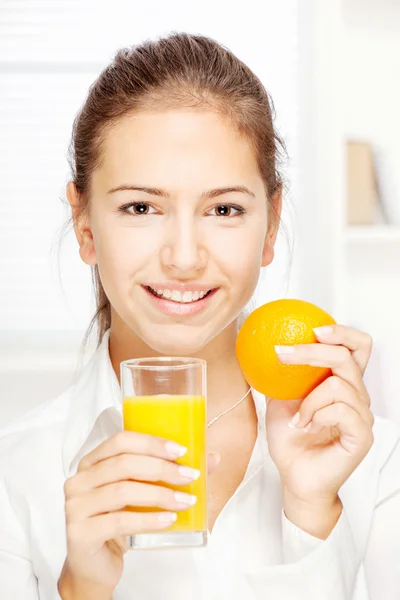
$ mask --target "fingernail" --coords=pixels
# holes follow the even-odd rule
[[[200,470],[185,466],[180,466],[178,469],[180,475],[187,478],[192,480],[196,480],[200,477],[201,473]]]
[[[304,428],[304,432],[309,432],[310,429],[312,425],[312,422],[311,422]]]
[[[295,353],[296,349],[295,346],[274,346],[275,350],[277,354],[290,354]]]
[[[291,420],[288,424],[289,427],[292,428],[296,428],[296,427],[300,420],[300,414],[298,411],[293,417]]]
[[[188,450],[187,448],[180,445],[174,442],[170,441],[167,441],[165,445],[166,452],[168,453],[170,457],[175,458],[182,457]]]
[[[163,512],[164,513],[160,513],[157,518],[158,518],[159,521],[165,523],[172,523],[176,521],[177,519],[177,513]]]
[[[216,461],[216,465],[218,465],[221,459],[221,458],[220,454],[216,451],[213,451],[209,452],[209,457],[213,456],[215,461]]]
[[[216,466],[218,466],[218,464],[219,464],[221,460],[221,456],[218,452],[214,452],[214,456],[216,461]]]
[[[187,506],[193,506],[197,501],[197,497],[193,495],[184,493],[182,492],[175,492],[174,496],[176,501],[181,504],[183,504]]]
[[[317,336],[322,336],[331,334],[333,331],[333,327],[329,326],[322,326],[324,327],[313,328],[313,329]]]

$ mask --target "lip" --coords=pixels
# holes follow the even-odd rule
[[[170,282],[169,282],[158,282],[152,283],[145,284],[155,290],[165,290],[185,292],[186,291],[203,291],[207,292],[212,289],[216,288],[218,286],[209,285],[207,286],[203,284],[197,283]]]
[[[199,313],[206,309],[212,299],[220,288],[215,288],[209,295],[201,299],[191,303],[181,303],[158,297],[152,294],[145,286],[141,286],[156,307],[166,314],[173,315],[187,316]],[[172,289],[170,288],[157,288],[160,289]]]

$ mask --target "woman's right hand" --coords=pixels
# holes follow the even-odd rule
[[[88,590],[93,590],[93,597],[110,598],[123,572],[123,556],[127,549],[124,537],[144,532],[158,531],[168,528],[176,519],[176,511],[189,509],[191,496],[186,494],[176,497],[175,491],[164,486],[149,482],[163,482],[175,485],[186,485],[197,477],[188,477],[187,467],[182,468],[174,461],[183,454],[177,444],[161,438],[129,431],[121,431],[105,441],[80,460],[76,474],[64,483],[67,543],[67,556],[58,585],[61,597],[79,597],[79,589],[85,590],[85,597],[89,597]],[[130,505],[140,507],[158,507],[165,510],[157,512],[134,512],[123,508]],[[208,455],[208,473],[212,472],[219,462],[217,452]]]

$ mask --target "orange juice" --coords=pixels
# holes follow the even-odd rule
[[[127,397],[123,398],[123,411],[124,429],[161,437],[175,442],[189,449],[183,457],[176,459],[176,463],[201,470],[200,478],[187,485],[179,486],[163,483],[166,487],[195,495],[198,499],[194,506],[182,511],[177,512],[178,517],[174,524],[162,531],[183,532],[207,531],[207,492],[206,487],[207,479],[206,444],[206,404],[204,396],[159,394],[161,395]],[[137,512],[152,511],[159,511],[159,508],[127,507],[127,509]]]

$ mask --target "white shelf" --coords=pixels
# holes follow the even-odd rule
[[[375,225],[365,226],[359,225],[361,226],[348,226],[345,232],[346,240],[350,242],[400,242],[400,226],[388,225]]]
[[[345,232],[346,249],[345,260],[347,273],[357,281],[361,278],[368,278],[372,287],[376,286],[378,280],[382,283],[383,279],[392,286],[393,277],[400,285],[400,227],[387,225],[349,226]],[[400,292],[400,288],[398,284],[396,289]]]

